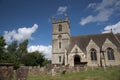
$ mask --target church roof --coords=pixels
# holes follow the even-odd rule
[[[116,36],[120,42],[120,33],[119,33],[117,34],[116,35]]]
[[[76,43],[77,45],[82,51],[86,53],[86,48],[88,45],[91,39],[92,40],[96,43],[97,46],[98,44],[99,48],[102,48],[102,46],[107,38],[118,47],[120,47],[120,34],[106,33],[102,34],[98,34],[92,35],[78,36],[72,36],[70,39],[70,46],[68,50],[68,52],[70,52],[72,48],[73,48]]]

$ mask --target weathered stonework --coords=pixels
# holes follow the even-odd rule
[[[100,65],[100,49],[97,45],[93,40],[90,40],[90,41],[86,49],[87,53],[87,60],[88,64],[86,65],[91,66],[96,66]],[[99,60],[95,61],[91,61],[90,53],[90,49],[92,48],[96,49],[97,53],[97,59]]]
[[[52,64],[59,65],[68,65],[72,67],[76,66],[77,65],[86,65],[91,67],[108,66],[119,66],[120,64],[120,34],[106,33],[102,34],[98,34],[82,36],[71,36],[70,33],[70,26],[69,21],[67,16],[65,19],[61,20],[57,20],[53,19],[53,24],[52,41]],[[107,50],[109,48],[114,51],[112,53],[108,53]],[[92,54],[91,49],[94,49],[96,51],[94,55]],[[61,31],[59,31],[59,25],[63,26]],[[93,60],[93,58],[95,59],[96,57],[96,60]],[[110,58],[112,59],[108,59],[108,57]],[[114,60],[113,58],[114,55]],[[60,39],[59,37],[60,35]]]
[[[66,19],[62,20],[53,20],[53,25],[52,40],[52,44],[53,42],[52,49],[52,54],[53,52],[52,57],[52,64],[59,64],[59,65],[63,64],[64,60],[64,55],[65,49],[67,49],[69,44],[70,36],[69,22],[67,16]],[[59,29],[59,25],[64,26],[63,28],[62,26],[62,31],[58,31]],[[61,47],[59,47],[59,43],[61,43]],[[58,37],[61,36],[61,38]],[[60,58],[62,59],[59,59]]]
[[[4,64],[0,64],[0,80],[13,80],[13,65],[8,63],[2,63]]]
[[[115,66],[120,65],[120,59],[119,55],[120,57],[120,52],[118,51],[117,46],[116,46],[108,39],[107,38],[103,46],[102,45],[102,49],[105,51],[105,62],[106,60],[105,64],[106,66],[110,66],[114,65]],[[114,50],[114,54],[115,60],[108,60],[106,49],[109,47],[110,47]]]
[[[27,80],[28,72],[28,68],[26,66],[22,66],[22,64],[16,71],[16,80]]]

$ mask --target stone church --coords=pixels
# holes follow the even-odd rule
[[[77,65],[81,65],[94,66],[116,66],[120,65],[120,34],[107,33],[101,34],[96,34],[81,36],[71,36],[70,33],[70,24],[67,16],[65,19],[61,19],[57,20],[53,18],[52,21],[53,28],[52,29],[52,64],[57,65],[66,65],[73,66],[73,67]]]

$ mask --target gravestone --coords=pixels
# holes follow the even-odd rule
[[[55,76],[56,74],[55,70],[53,69],[55,68],[51,69],[51,72],[52,76]]]

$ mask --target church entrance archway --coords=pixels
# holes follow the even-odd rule
[[[75,55],[74,58],[74,65],[80,65],[80,56],[79,55]]]

